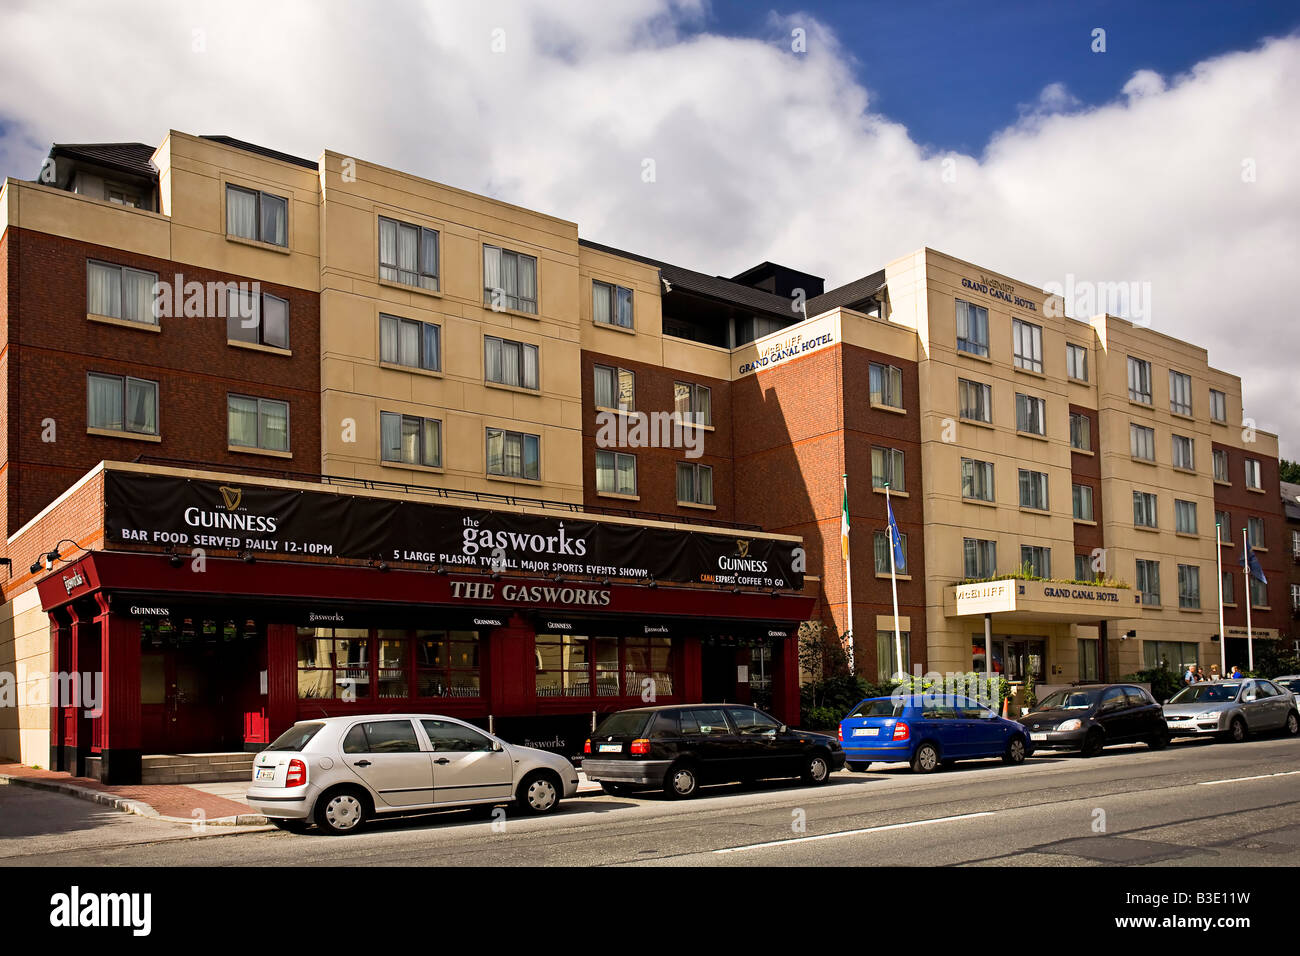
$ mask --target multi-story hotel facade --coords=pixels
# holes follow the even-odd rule
[[[798,633],[846,633],[852,604],[855,667],[873,681],[903,668],[946,671],[991,665],[1014,679],[1059,683],[1219,657],[1216,549],[1234,586],[1225,621],[1229,664],[1241,662],[1247,599],[1257,639],[1277,638],[1287,615],[1276,439],[1243,420],[1240,379],[1209,367],[1205,350],[1113,317],[1065,318],[1061,298],[926,248],[828,292],[821,278],[768,262],[726,279],[581,239],[577,224],[328,151],[312,161],[230,139],[171,132],[162,144],[56,145],[36,181],[6,179],[0,199],[5,555],[10,561],[0,628],[0,671],[12,674],[14,706],[0,707],[0,755],[117,779],[140,779],[142,754],[257,749],[295,720],[312,715],[415,708],[463,715],[519,739],[571,751],[594,714],[653,700],[756,700],[793,724],[799,717]],[[103,674],[96,708],[40,696],[46,674]],[[885,484],[906,548],[896,584],[904,660],[897,659],[885,530]],[[1247,528],[1270,583],[1247,596],[1237,562]],[[852,598],[840,554],[845,478],[851,526]],[[1216,514],[1234,533],[1215,548]]]

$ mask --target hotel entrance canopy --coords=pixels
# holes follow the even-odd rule
[[[944,612],[947,618],[991,614],[1008,620],[1073,622],[1085,623],[1109,620],[1141,618],[1142,614],[1141,594],[1133,589],[1087,584],[1009,578],[1001,580],[951,586],[944,593]]]

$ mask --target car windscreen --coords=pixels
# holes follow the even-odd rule
[[[641,737],[654,712],[643,711],[627,711],[610,715],[601,722],[592,736],[622,736]]]
[[[1300,693],[1300,678],[1293,678],[1274,681],[1283,688],[1293,693]]]
[[[324,727],[324,723],[301,723],[291,727],[283,733],[271,744],[267,747],[265,751],[282,752],[301,752],[319,731]]]
[[[1241,686],[1241,683],[1221,683],[1207,682],[1188,686],[1181,690],[1168,701],[1169,704],[1227,702],[1235,700]]]
[[[851,718],[858,717],[895,717],[900,716],[904,705],[902,701],[896,701],[891,698],[863,701],[846,716]]]
[[[1091,688],[1085,689],[1074,688],[1058,690],[1050,694],[1037,704],[1033,709],[1037,711],[1060,710],[1087,710],[1095,704],[1100,696],[1101,688]]]

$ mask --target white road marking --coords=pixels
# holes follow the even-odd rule
[[[1300,774],[1300,770],[1292,771],[1279,772],[1271,774],[1265,774],[1235,778],[1230,778],[1211,781],[1204,781],[1198,782],[1198,785],[1218,785],[1227,783],[1266,779],[1283,776]]]
[[[758,849],[781,846],[900,829],[994,815],[994,811],[979,812],[945,817],[836,832],[796,838],[714,850],[714,854],[726,854]]]

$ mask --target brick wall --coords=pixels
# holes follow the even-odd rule
[[[1235,547],[1222,549],[1223,570],[1235,574],[1234,591],[1237,607],[1225,609],[1225,624],[1245,627],[1248,596],[1239,563],[1243,550],[1242,531],[1251,515],[1264,518],[1264,544],[1267,550],[1257,552],[1257,557],[1267,579],[1268,611],[1251,609],[1251,622],[1254,627],[1277,628],[1281,635],[1291,632],[1290,598],[1288,580],[1291,558],[1290,537],[1282,506],[1278,459],[1217,443],[1212,443],[1213,451],[1227,451],[1230,486],[1214,484],[1215,511],[1229,511],[1231,523],[1231,538]],[[1259,460],[1262,492],[1247,491],[1245,484],[1245,462],[1247,458]]]
[[[1073,415],[1085,415],[1089,420],[1092,456],[1072,450],[1071,455],[1072,483],[1091,487],[1093,492],[1093,526],[1077,523],[1073,525],[1075,555],[1091,555],[1094,549],[1104,549],[1104,521],[1100,477],[1100,458],[1098,414],[1097,410],[1077,405],[1069,404],[1069,413]],[[1074,576],[1073,562],[1067,576]],[[1063,577],[1067,575],[1058,569],[1057,576]],[[1108,570],[1109,576],[1114,576],[1114,570]]]

